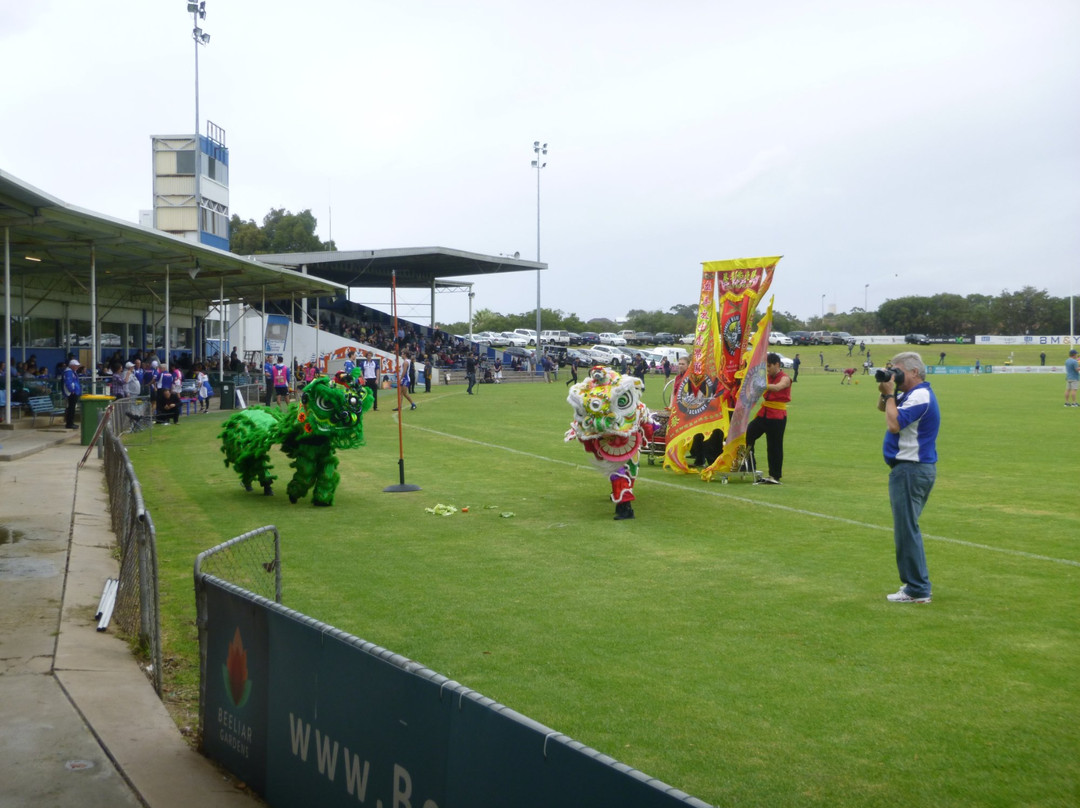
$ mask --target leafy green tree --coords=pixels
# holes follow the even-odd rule
[[[782,311],[776,311],[774,308],[773,317],[773,329],[786,333],[793,330],[802,330],[803,326],[801,321],[794,315],[788,312]]]
[[[266,248],[266,238],[261,228],[252,220],[244,221],[234,213],[230,221],[230,250],[234,253],[244,255],[251,255],[270,252]]]
[[[965,298],[967,317],[965,333],[978,334],[992,334],[997,333],[997,323],[994,310],[994,298],[987,295],[971,294]]]
[[[295,214],[283,209],[273,209],[264,217],[261,227],[252,220],[244,221],[234,214],[230,222],[230,249],[233,253],[248,255],[265,253],[312,252],[336,250],[334,242],[321,242],[315,234],[317,220],[309,208]]]
[[[1067,334],[1071,332],[1069,319],[1070,309],[1069,299],[1064,298],[1051,298],[1048,309],[1047,320],[1045,331],[1052,334]],[[1074,301],[1073,309],[1075,317],[1076,302]]]
[[[1033,287],[1027,286],[1016,292],[1010,293],[1003,291],[996,303],[1000,325],[1005,334],[1032,334],[1044,331],[1051,321],[1052,309],[1049,296],[1045,290],[1037,290]]]

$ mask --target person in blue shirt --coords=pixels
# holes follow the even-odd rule
[[[78,372],[81,363],[76,359],[71,359],[63,374],[63,395],[66,399],[65,424],[67,429],[76,429],[74,421],[76,407],[82,393],[81,382]]]
[[[1072,348],[1065,363],[1066,380],[1065,403],[1065,407],[1075,407],[1079,406],[1077,400],[1077,392],[1080,387],[1080,363],[1078,363],[1078,351]]]
[[[877,409],[885,413],[887,429],[883,445],[884,460],[891,468],[889,479],[889,495],[894,524],[894,539],[897,567],[902,585],[898,591],[886,597],[892,603],[930,603],[931,587],[919,523],[919,519],[936,479],[936,443],[940,422],[938,402],[926,379],[926,368],[921,356],[914,352],[902,352],[892,359],[894,371],[888,380],[879,383],[880,396]]]

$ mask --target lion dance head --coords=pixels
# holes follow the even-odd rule
[[[609,472],[612,488],[611,500],[616,503],[616,519],[630,519],[635,517],[630,503],[634,500],[633,487],[638,469],[638,458],[651,427],[648,410],[642,400],[644,385],[640,378],[620,374],[607,367],[597,366],[590,370],[585,380],[571,387],[567,400],[574,410],[573,420],[564,441],[578,440],[600,468]]]
[[[571,425],[565,436],[566,441],[579,440],[598,462],[609,467],[617,467],[637,458],[645,439],[644,426],[648,419],[648,411],[641,399],[644,388],[641,380],[635,376],[622,375],[607,367],[593,367],[584,381],[572,386],[567,399],[574,411]]]
[[[327,438],[336,449],[352,448],[363,443],[362,415],[372,406],[372,395],[369,389],[357,384],[354,378],[342,371],[332,377],[318,377],[304,387],[296,414],[296,418],[306,435]]]

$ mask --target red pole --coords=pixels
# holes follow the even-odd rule
[[[398,327],[396,295],[396,269],[392,274],[392,309],[394,334],[397,383],[397,401],[399,448],[399,484],[385,487],[383,492],[401,492],[421,490],[419,486],[405,483],[403,447],[402,405],[402,392],[401,388],[402,380],[400,372],[401,362],[400,354],[401,350]]]

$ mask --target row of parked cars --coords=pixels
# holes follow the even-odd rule
[[[614,346],[637,345],[641,346],[671,344],[678,342],[693,344],[693,334],[681,339],[675,334],[664,332],[657,333],[628,331],[599,333],[587,331],[579,334],[565,330],[543,330],[541,334],[541,343],[546,346],[554,345],[566,347],[599,344]],[[512,331],[500,332],[483,331],[472,334],[472,341],[483,345],[521,347],[536,346],[536,330],[521,328]],[[456,335],[461,339],[468,340],[468,335]]]
[[[657,333],[628,331],[614,332],[583,332],[579,334],[563,330],[546,330],[541,332],[541,341],[544,346],[559,346],[563,347],[597,345],[615,347],[676,345],[693,345],[695,337],[693,333],[680,336],[666,332]],[[797,330],[786,334],[780,331],[771,331],[769,339],[770,345],[848,345],[856,342],[856,338],[846,331],[809,331]],[[474,342],[495,347],[518,347],[523,348],[536,345],[536,331],[528,329],[517,329],[509,332],[477,332],[472,337]],[[929,340],[923,335],[908,335],[905,341],[920,344],[928,344]],[[469,339],[462,334],[462,339]]]
[[[856,339],[849,332],[843,331],[830,332],[826,331],[811,331],[796,330],[787,334],[777,331],[770,332],[770,344],[789,345],[847,345],[855,343]]]

